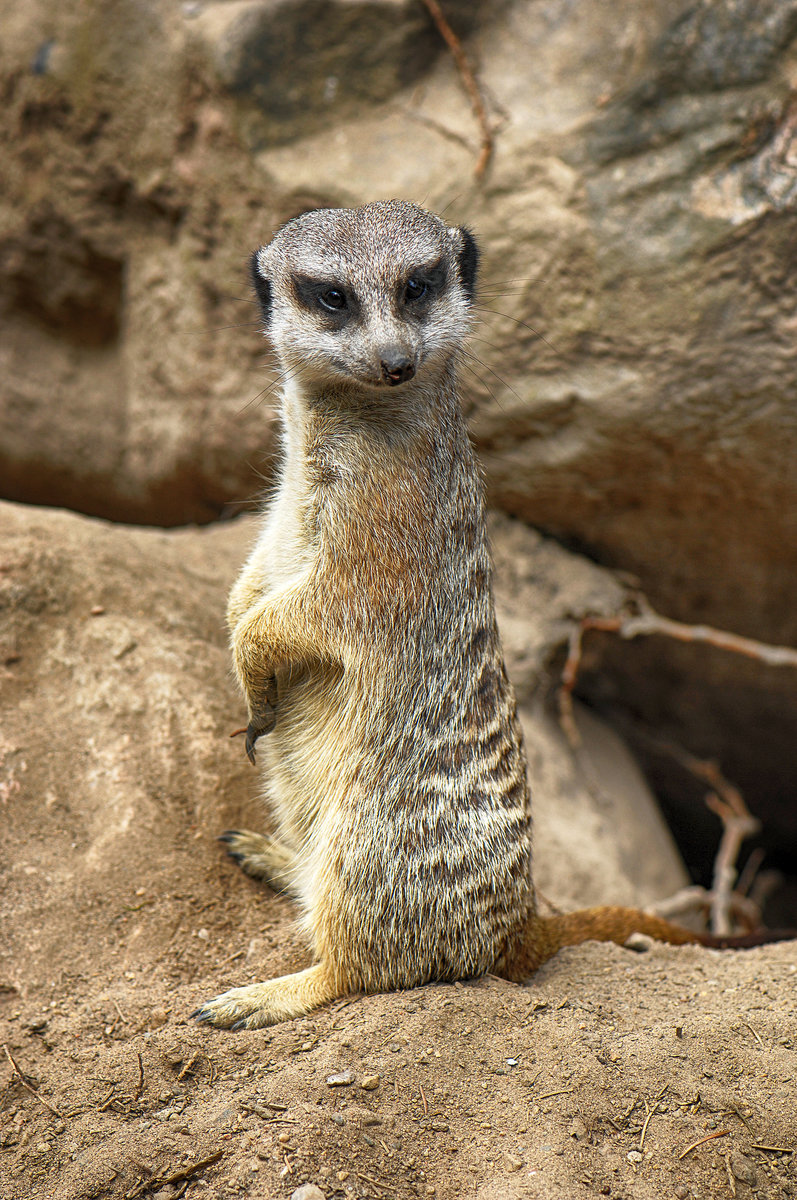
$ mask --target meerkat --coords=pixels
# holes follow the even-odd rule
[[[194,1015],[215,1026],[253,1029],[295,1017],[337,997],[494,974],[521,982],[563,946],[594,939],[623,943],[636,931],[674,943],[726,944],[632,909],[605,907],[545,918],[536,909],[531,870],[531,814],[523,740],[496,624],[482,482],[459,406],[457,371],[471,319],[479,251],[471,234],[410,203],[387,200],[351,210],[315,210],[291,220],[252,259],[252,276],[268,333],[283,371],[284,463],[258,538],[229,599],[228,618],[235,670],[248,706],[247,754],[261,750],[277,835],[230,830],[221,838],[244,871],[295,897],[312,950],[313,964],[294,974],[229,990],[204,1004]]]

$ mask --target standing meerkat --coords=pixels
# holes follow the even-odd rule
[[[409,203],[387,200],[352,210],[314,210],[289,221],[252,259],[253,280],[283,373],[284,460],[280,482],[253,550],[231,594],[228,613],[235,667],[250,713],[245,745],[252,761],[260,738],[277,837],[236,830],[221,838],[245,872],[295,896],[312,948],[314,964],[295,974],[230,990],[203,1005],[194,1015],[216,1026],[253,1029],[297,1016],[346,993],[398,989],[492,973],[522,981],[561,947],[594,938],[622,943],[636,930],[675,943],[724,944],[629,908],[595,908],[546,919],[537,914],[531,878],[531,816],[522,736],[495,620],[482,484],[460,409],[456,372],[470,324],[478,255],[472,235]]]

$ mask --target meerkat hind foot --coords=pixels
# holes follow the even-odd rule
[[[234,1030],[263,1028],[304,1014],[343,994],[334,986],[324,964],[317,964],[300,972],[275,979],[229,990],[203,1005],[191,1015],[197,1019],[220,1028],[229,1028]]]
[[[227,847],[227,852],[246,874],[255,879],[264,880],[277,892],[291,892],[295,889],[293,872],[296,866],[296,857],[293,851],[273,837],[246,830],[227,830],[217,839]]]

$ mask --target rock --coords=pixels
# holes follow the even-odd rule
[[[295,1190],[291,1196],[291,1200],[325,1200],[325,1193],[316,1185],[312,1183],[305,1183]]]
[[[375,104],[386,101],[424,76],[442,51],[442,42],[423,8],[406,0],[375,0],[365,9],[355,9],[343,0],[327,0],[323,3],[295,3],[290,0],[238,0],[234,3],[207,3],[190,28],[191,37],[199,38],[222,83],[249,108],[247,128],[250,141],[257,147],[282,142],[340,122]],[[466,34],[484,5],[452,0],[446,14]],[[313,71],[297,71],[296,63],[304,58],[313,60]]]
[[[348,1069],[341,1072],[333,1074],[327,1077],[326,1082],[328,1086],[334,1088],[350,1086],[354,1081],[354,1073]]]
[[[389,194],[422,195],[442,207],[461,193],[451,217],[474,224],[484,248],[484,306],[510,314],[494,318],[468,388],[473,432],[482,451],[494,503],[637,574],[660,608],[794,645],[797,621],[789,600],[795,560],[791,321],[795,283],[789,264],[794,177],[788,158],[792,117],[784,62],[797,22],[794,0],[692,5],[684,12],[621,5],[606,19],[605,4],[589,0],[564,19],[552,0],[526,7],[449,3],[447,13],[461,35],[474,37],[483,83],[511,118],[498,133],[490,174],[482,188],[462,191],[460,181],[472,166],[473,121],[441,40],[422,6],[403,0],[378,0],[364,13],[349,4],[248,0],[180,8],[159,0],[113,24],[66,4],[48,39],[62,64],[51,83],[60,121],[51,124],[48,152],[60,168],[31,188],[39,132],[29,113],[42,82],[26,70],[42,49],[40,0],[27,6],[7,34],[5,69],[22,77],[19,105],[8,111],[0,252],[5,400],[0,418],[0,471],[7,497],[67,505],[119,519],[166,523],[211,519],[258,488],[252,466],[269,474],[273,407],[248,386],[262,350],[256,327],[233,328],[251,314],[243,258],[281,220],[308,205],[359,201]],[[219,86],[202,97],[186,134],[177,81],[199,54],[215,62]],[[106,63],[114,63],[112,117],[87,138],[93,106],[107,108],[100,81]],[[321,68],[297,73],[290,46],[316,44]],[[522,282],[501,304],[490,299],[506,278]],[[81,47],[92,43],[97,77],[83,70]],[[145,51],[133,62],[126,51],[132,35]],[[634,44],[633,68],[617,47]],[[527,62],[535,61],[535,87],[529,88]]]
[[[644,906],[675,892],[688,881],[676,847],[637,765],[615,733],[586,709],[576,706],[576,718],[582,741],[584,760],[590,763],[595,786],[587,788],[559,726],[540,703],[522,708],[520,714],[527,748],[535,818],[535,879],[540,891],[564,909],[607,903]],[[566,871],[561,870],[564,862],[570,863]]]
[[[730,1154],[730,1165],[732,1173],[736,1179],[747,1184],[753,1188],[757,1186],[757,1173],[753,1164],[749,1158],[740,1152],[735,1151]]]
[[[274,468],[275,373],[265,356],[244,266],[247,253],[281,221],[307,207],[399,195],[423,197],[474,227],[482,245],[484,287],[465,400],[493,503],[602,561],[635,573],[656,607],[677,618],[716,625],[772,643],[797,645],[793,582],[797,561],[793,322],[797,280],[791,261],[797,184],[790,156],[795,117],[786,62],[797,21],[796,0],[701,1],[678,10],[588,0],[563,17],[554,0],[523,6],[448,3],[446,12],[477,58],[486,91],[509,117],[498,132],[489,173],[478,187],[461,187],[473,168],[474,121],[449,57],[421,4],[398,0],[362,4],[250,0],[181,6],[155,0],[110,22],[72,0],[54,12],[33,0],[6,23],[1,70],[15,92],[0,134],[5,180],[0,205],[0,477],[5,497],[162,526],[214,520],[254,498]],[[717,759],[761,820],[772,866],[793,860],[797,818],[781,798],[791,765],[795,675],[718,652],[649,638],[644,644],[603,644],[597,672],[579,683],[589,704],[616,720],[641,719],[698,756]],[[635,745],[671,802],[674,824],[698,820],[702,795],[640,738]],[[297,73],[288,47],[314,45],[324,69]],[[713,816],[696,833],[711,864]],[[181,81],[191,78],[197,91],[187,108]],[[134,645],[122,631],[115,653]],[[531,685],[531,658],[520,666]]]
[[[380,1077],[377,1073],[376,1075],[365,1075],[360,1082],[361,1088],[366,1091],[374,1091],[379,1087]]]

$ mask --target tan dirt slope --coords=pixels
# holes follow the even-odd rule
[[[214,840],[228,824],[263,822],[253,798],[255,776],[230,733],[242,713],[229,679],[222,624],[224,594],[252,530],[247,526],[167,533],[126,529],[62,513],[5,505],[1,512],[2,714],[0,725],[0,1115],[0,1196],[3,1200],[159,1197],[286,1199],[309,1182],[326,1198],[611,1198],[619,1200],[786,1198],[797,1193],[797,972],[794,943],[737,954],[655,946],[644,954],[594,944],[562,953],[524,987],[493,979],[348,1000],[273,1030],[227,1035],[196,1025],[189,1015],[202,1000],[232,985],[298,968],[307,961],[289,902],[242,876]],[[633,828],[637,852],[616,850],[635,810],[650,802],[639,779],[626,770],[627,814],[592,807],[554,729],[532,708],[526,722],[539,817],[538,878],[552,900],[647,899],[678,886],[682,872],[652,812]],[[500,595],[511,650],[522,642],[516,622],[546,597],[552,626],[527,625],[532,660],[555,635],[556,596],[600,595],[600,576],[582,564],[562,567],[564,552],[498,524]]]

